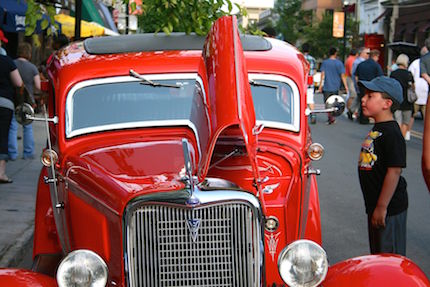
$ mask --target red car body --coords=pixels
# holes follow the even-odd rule
[[[33,271],[0,270],[0,286],[56,286],[55,276],[56,268],[62,258],[73,250],[86,249],[97,253],[106,263],[109,272],[106,286],[286,286],[278,272],[278,256],[285,247],[298,239],[309,239],[321,245],[320,213],[317,184],[308,151],[312,141],[305,112],[308,65],[303,56],[297,49],[282,41],[260,38],[266,47],[255,49],[243,49],[234,17],[225,17],[218,20],[207,37],[203,50],[176,49],[137,51],[119,53],[97,52],[97,48],[108,49],[101,38],[72,44],[56,53],[49,65],[49,117],[58,116],[58,124],[49,123],[51,143],[59,158],[54,167],[42,169],[38,186],[33,253],[34,263]],[[174,124],[156,123],[129,126],[111,125],[117,116],[102,108],[112,104],[87,105],[86,98],[79,96],[80,89],[97,89],[122,77],[120,83],[139,82],[128,76],[131,69],[144,76],[157,75],[192,75],[199,78],[200,98],[194,96],[190,114],[192,125],[180,120]],[[430,286],[425,274],[409,259],[394,255],[379,255],[355,258],[330,266],[322,286]],[[255,100],[249,81],[253,76],[256,81],[266,81],[266,89],[272,89],[266,79],[278,79],[282,82],[276,90],[282,104],[293,103],[295,110],[290,112],[291,124],[279,125],[270,120],[262,121],[257,106],[266,104]],[[212,225],[206,231],[201,227],[191,240],[208,240],[196,249],[184,251],[179,247],[172,253],[170,244],[179,245],[193,233],[191,228],[171,223],[181,211],[185,214],[210,214]],[[90,128],[79,122],[78,107],[108,123]],[[188,142],[191,158],[193,179],[189,182],[184,181],[184,141]],[[233,247],[224,248],[218,229],[229,230]],[[184,204],[189,197],[190,182],[195,185],[199,204]],[[271,230],[264,229],[268,218],[276,218],[278,226]],[[225,276],[237,278],[223,282],[217,270],[226,267]],[[122,36],[108,41],[124,41],[125,49],[133,50],[126,43],[131,36]],[[216,250],[225,250],[224,259],[214,263],[207,258],[221,256]],[[195,273],[197,280],[208,277],[207,281],[190,281],[182,276]],[[161,259],[165,249],[179,258]],[[43,178],[55,175],[57,180],[50,183]],[[206,274],[199,266],[213,271],[215,275]],[[238,264],[248,271],[238,275]],[[163,260],[172,260],[165,269]],[[281,91],[287,85],[290,94]],[[241,247],[239,242],[247,242],[247,246]],[[108,101],[118,100],[117,94]],[[181,90],[187,82],[183,80]]]

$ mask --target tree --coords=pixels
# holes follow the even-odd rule
[[[279,15],[279,19],[275,24],[276,32],[282,34],[284,40],[294,45],[298,43],[297,42],[303,35],[303,27],[309,26],[308,19],[312,12],[301,10],[302,0],[277,0],[275,4],[273,11],[275,14]]]
[[[188,34],[194,32],[199,35],[206,35],[211,27],[214,21],[223,16],[231,14],[233,7],[231,0],[144,0],[142,6],[143,13],[138,18],[139,28],[144,32],[157,32],[162,31],[166,33],[177,32],[184,32]],[[239,10],[239,14],[244,12],[239,5],[235,4]],[[227,11],[222,9],[226,7]]]
[[[344,41],[343,38],[336,38],[332,36],[333,26],[333,14],[328,12],[323,15],[322,20],[318,23],[308,27],[304,28],[303,40],[309,43],[311,47],[311,53],[314,57],[319,58],[323,58],[327,57],[328,51],[331,47],[336,47],[339,51],[338,55],[342,57]],[[358,29],[358,22],[348,16],[346,25],[347,51],[351,47],[357,47],[359,42]]]
[[[53,26],[58,29],[58,25],[54,23],[55,21],[54,17],[56,13],[53,3],[41,3],[44,1],[26,0],[27,8],[25,20],[26,27],[25,32],[25,36],[30,36],[34,35],[34,33],[37,27],[39,21],[41,30],[46,30],[48,35],[50,35],[51,31],[50,27]]]

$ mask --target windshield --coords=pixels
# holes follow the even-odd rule
[[[66,110],[66,134],[68,138],[83,134],[101,131],[128,128],[155,126],[164,126],[187,125],[195,129],[191,121],[191,111],[194,104],[204,101],[205,96],[202,87],[201,79],[195,74],[177,74],[175,75],[159,75],[145,76],[150,80],[163,85],[157,86],[142,84],[139,80],[129,77],[121,77],[101,79],[86,81],[78,84],[71,90],[67,99]],[[254,103],[257,121],[265,124],[263,125],[293,130],[296,122],[295,115],[295,105],[298,101],[298,97],[289,83],[272,77],[266,79],[266,76],[259,75],[254,79],[257,84],[265,83],[267,85],[251,85],[251,89]]]

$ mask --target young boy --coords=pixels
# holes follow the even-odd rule
[[[375,121],[375,125],[369,133],[362,145],[358,166],[359,178],[368,217],[368,229],[371,254],[388,253],[406,254],[406,218],[408,205],[407,186],[405,179],[401,176],[402,168],[406,167],[406,145],[398,124],[393,118],[393,113],[403,100],[402,87],[396,79],[380,76],[370,81],[360,81],[358,84],[365,88],[365,94],[361,101],[363,114],[368,117],[372,117]]]

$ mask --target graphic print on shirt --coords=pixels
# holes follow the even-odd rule
[[[377,160],[377,156],[374,152],[374,140],[382,135],[382,133],[377,131],[370,131],[367,136],[362,145],[359,160],[359,169],[362,170],[371,170],[374,164]]]

